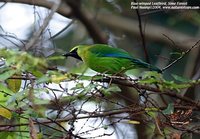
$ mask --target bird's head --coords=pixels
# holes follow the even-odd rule
[[[78,54],[78,52],[79,46],[76,46],[69,51],[71,52],[67,52],[66,54],[63,54],[63,56],[68,57],[69,56],[73,57],[82,61],[82,59]]]

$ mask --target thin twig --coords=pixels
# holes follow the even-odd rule
[[[0,0],[0,2],[13,3],[18,3],[22,4],[33,5],[41,7],[44,7],[48,9],[51,9],[55,2],[56,1],[50,0]],[[72,13],[71,8],[64,3],[62,3],[58,9],[57,12],[66,17],[71,17],[72,15]]]
[[[158,92],[163,94],[166,95],[176,98],[181,100],[192,104],[198,108],[199,110],[200,108],[200,103],[197,102],[191,99],[181,95],[177,93],[170,89],[162,90],[158,88],[152,86],[142,85],[135,82],[130,82],[132,81],[125,82],[121,80],[112,78],[112,83],[117,84],[123,85],[126,86],[132,87],[136,89],[140,89],[140,90],[142,89],[154,92]],[[110,82],[110,79],[106,78],[106,79],[97,80],[97,81],[102,82]],[[196,83],[199,84],[199,83],[200,82]]]
[[[77,117],[75,117],[71,115],[68,116],[68,117],[60,119],[53,120],[53,121],[49,119],[39,118],[37,118],[37,120],[32,119],[34,122],[34,124],[41,124],[41,123],[45,124],[49,124],[55,122],[55,121],[58,122],[65,122],[73,120],[83,119],[92,118],[104,117],[108,116],[121,114],[123,113],[127,113],[131,112],[133,115],[137,115],[139,111],[140,112],[145,112],[144,108],[138,108],[130,109],[124,108],[126,109],[121,109],[117,110],[104,112],[94,113],[88,113],[89,115]],[[30,123],[22,123],[18,124],[10,124],[0,125],[0,127],[5,127],[9,126],[10,127],[22,126],[26,126]]]
[[[5,3],[3,3],[0,7],[0,9],[4,7],[7,3],[6,1]]]
[[[162,72],[166,70],[179,61],[187,54],[194,48],[198,47],[199,45],[200,47],[200,45],[197,44],[200,42],[200,40],[196,42],[191,48],[184,52],[182,52],[181,56],[168,65],[162,69]]]
[[[139,26],[140,33],[142,41],[142,45],[145,53],[146,62],[149,63],[150,63],[150,61],[146,47],[145,35],[143,33],[142,27],[142,23],[139,11],[139,9],[136,9],[136,13],[138,18]],[[136,2],[138,1],[134,0],[135,3],[138,3]]]
[[[58,36],[72,25],[75,21],[74,18],[73,20],[69,22],[66,26],[67,27],[65,27],[53,36],[49,39],[57,38],[56,37]]]
[[[173,45],[175,48],[179,48],[178,47],[174,41],[168,36],[164,34],[161,34],[168,39]]]
[[[33,38],[26,44],[25,49],[26,50],[27,50],[34,46],[34,45],[37,41],[46,27],[47,27],[54,14],[57,10],[59,7],[61,3],[61,0],[60,0],[56,2],[55,2],[52,8],[51,7],[51,11],[49,15],[45,18],[43,23],[39,30],[38,31],[34,33]]]

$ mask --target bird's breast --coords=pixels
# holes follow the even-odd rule
[[[89,51],[81,51],[79,54],[83,61],[86,65],[87,66],[93,70],[97,72],[104,73],[108,73],[113,74],[118,73],[122,71],[125,71],[132,68],[132,63],[129,59],[114,57],[104,57],[97,53],[92,53]]]
[[[98,72],[103,73],[111,73],[111,74],[115,73],[119,73],[119,72],[128,70],[128,69],[130,66],[130,61],[128,59],[124,59],[108,57],[94,57],[91,59],[86,59],[85,61],[86,65],[92,69]]]

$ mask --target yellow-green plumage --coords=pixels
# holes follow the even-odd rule
[[[83,61],[87,66],[95,71],[102,73],[106,73],[113,74],[124,72],[130,69],[139,68],[147,68],[151,70],[154,70],[160,72],[162,71],[156,67],[149,65],[151,64],[146,63],[141,60],[133,58],[129,53],[121,49],[117,48],[110,47],[109,45],[101,44],[96,44],[94,45],[79,45],[74,47],[70,52],[70,53],[65,54],[66,58],[67,56],[71,56],[79,59]]]

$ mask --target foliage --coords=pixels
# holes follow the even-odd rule
[[[199,61],[200,57],[199,52],[199,12],[194,10],[169,10],[165,11],[161,9],[143,10],[131,9],[131,0],[76,0],[63,0],[62,3],[51,1],[34,1],[34,4],[27,1],[19,0],[17,1],[13,0],[5,3],[1,3],[0,10],[0,48],[5,48],[0,50],[0,116],[1,120],[0,129],[0,138],[10,139],[27,138],[37,139],[48,138],[104,138],[108,137],[129,138],[136,138],[136,132],[138,138],[194,138],[199,136],[200,132],[199,120],[200,106],[198,99],[199,95],[200,76],[199,71]],[[114,47],[118,47],[127,51],[132,55],[160,68],[164,72],[160,74],[156,72],[149,71],[141,72],[145,69],[128,70],[124,75],[110,75],[97,73],[87,68],[83,63],[70,58],[66,60],[62,55],[67,50],[74,46],[82,44],[96,44],[105,43]],[[29,25],[26,21],[22,21],[18,18],[26,13],[17,12],[17,23],[22,24],[22,29],[18,29],[17,24],[7,16],[15,16],[14,8],[11,8],[13,14],[6,14],[11,11],[5,10],[11,2],[22,2],[26,4],[19,7],[28,9],[32,13],[26,18],[29,20],[34,17],[34,22]],[[193,5],[197,2],[191,1],[187,3]],[[9,31],[16,28],[17,32]],[[62,24],[57,23],[62,23],[64,29],[60,30]],[[21,38],[19,32],[25,36]],[[59,13],[53,16],[55,12]],[[159,2],[166,2],[162,0]]]
[[[147,119],[152,122],[160,116],[160,114],[165,115],[162,119],[164,120],[162,124],[170,120],[169,124],[162,125],[162,132],[170,127],[170,126],[178,128],[191,124],[189,120],[183,121],[179,121],[181,117],[175,114],[180,111],[186,112],[193,109],[199,109],[199,107],[191,103],[189,109],[187,109],[188,105],[183,98],[183,105],[173,102],[165,107],[155,106],[155,104],[150,104],[147,95],[150,95],[147,90],[157,89],[158,94],[173,90],[175,94],[179,94],[183,88],[187,88],[199,83],[200,81],[196,80],[186,80],[176,75],[172,76],[181,83],[175,83],[175,81],[168,81],[163,78],[162,75],[156,72],[145,72],[141,79],[135,80],[125,77],[112,76],[100,74],[93,76],[80,75],[73,73],[69,73],[55,69],[56,70],[49,70],[47,66],[48,64],[54,57],[46,59],[31,56],[31,55],[25,52],[8,50],[6,49],[1,49],[0,54],[5,63],[0,69],[1,75],[0,80],[1,80],[0,84],[1,100],[1,107],[0,109],[2,118],[6,119],[17,130],[24,130],[23,136],[27,136],[27,133],[32,130],[36,130],[34,134],[40,138],[39,136],[44,136],[49,134],[52,130],[56,129],[58,133],[50,135],[54,137],[62,136],[60,128],[65,128],[64,124],[68,123],[69,130],[64,131],[69,133],[69,131],[73,132],[73,136],[81,136],[83,132],[79,132],[73,128],[80,119],[87,119],[89,122],[93,116],[97,118],[117,115],[125,113],[134,114],[144,111],[149,118]],[[144,96],[146,96],[146,106],[138,105],[138,109],[124,106],[117,102],[116,98],[114,96],[120,94],[121,90],[117,85],[110,85],[111,81],[115,83],[115,80],[120,81],[128,81],[132,84],[134,88],[138,88],[142,86],[146,90]],[[143,124],[138,118],[137,120],[131,119],[124,122],[127,124]],[[111,123],[105,123],[103,128],[107,133],[107,127],[116,122],[124,119],[125,117],[121,116],[118,120]],[[94,111],[86,108],[89,103],[92,103],[98,106]],[[69,83],[73,81],[75,86],[68,90],[70,88],[62,86],[65,83]],[[20,135],[17,133],[8,134],[5,132],[3,136],[8,135],[13,137]],[[102,106],[110,107],[108,112],[102,110]],[[40,96],[43,94],[55,96],[50,98]],[[40,125],[44,126],[38,132],[37,127]],[[53,123],[56,125],[43,125],[46,123]],[[84,138],[91,131],[89,130],[85,133]],[[90,130],[96,130],[103,129],[100,127]],[[58,114],[50,114],[49,111],[55,112]],[[30,126],[30,119],[32,119],[32,126]],[[24,125],[29,125],[29,128],[25,128]],[[190,119],[190,115],[185,118]],[[72,116],[63,116],[67,114]],[[48,86],[51,84],[55,84],[52,86]],[[59,84],[59,88],[55,86]],[[183,109],[179,109],[182,107],[186,107]],[[106,83],[100,83],[102,82],[108,82]],[[110,96],[112,99],[109,100]]]

